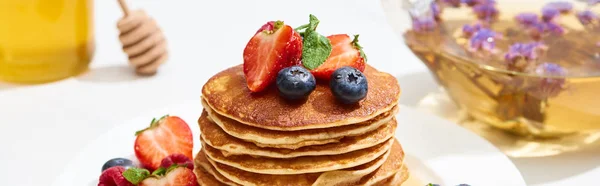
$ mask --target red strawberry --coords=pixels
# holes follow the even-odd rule
[[[125,170],[125,168],[120,166],[116,166],[110,168],[103,171],[99,179],[99,181],[98,186],[133,186],[135,185],[131,183],[123,177],[123,173]]]
[[[195,175],[192,170],[184,167],[178,167],[169,171],[163,176],[152,176],[145,179],[138,186],[199,186]]]
[[[172,166],[173,164],[182,165],[188,168],[193,170],[194,169],[194,165],[191,159],[190,159],[186,156],[182,154],[173,154],[168,156],[161,161],[161,167],[168,168]]]
[[[362,48],[358,44],[358,36],[357,34],[353,40],[346,34],[338,34],[326,37],[330,40],[332,47],[332,51],[330,55],[325,62],[316,68],[311,71],[311,72],[316,78],[324,80],[329,80],[334,71],[339,68],[346,66],[350,66],[355,68],[363,72],[365,67],[366,62],[366,58],[362,52]]]
[[[136,156],[142,165],[150,170],[154,170],[160,167],[162,159],[172,154],[182,154],[186,156],[190,159],[192,159],[193,139],[192,133],[187,123],[180,118],[175,116],[164,116],[158,120],[152,120],[150,127],[149,127],[136,133],[137,137],[135,143],[135,152]]]
[[[244,63],[243,65],[248,87],[252,92],[260,92],[266,88],[274,82],[278,72],[284,68],[300,64],[302,52],[302,38],[293,28],[285,24],[281,21],[271,21],[262,26],[246,45],[243,55]]]

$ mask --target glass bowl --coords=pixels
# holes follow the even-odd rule
[[[469,119],[464,120],[460,123],[477,123],[499,129],[496,135],[508,135],[517,140],[510,148],[502,149],[509,155],[515,157],[547,156],[580,149],[597,142],[600,136],[600,18],[584,25],[580,20],[586,21],[585,10],[600,14],[600,4],[595,6],[581,1],[562,1],[558,2],[539,0],[504,0],[500,1],[482,0],[443,1],[423,0],[412,1],[406,0],[382,0],[386,14],[396,31],[401,34],[408,47],[428,68],[438,84],[442,86],[451,99]],[[473,130],[487,138],[498,138],[482,131]],[[412,23],[412,27],[395,25],[396,22]],[[474,6],[468,6],[465,2],[480,3]],[[458,7],[452,6],[452,2],[460,2]]]

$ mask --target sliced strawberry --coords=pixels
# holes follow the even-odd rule
[[[326,37],[330,40],[332,47],[332,51],[330,55],[325,62],[310,72],[318,79],[329,80],[334,71],[339,68],[346,66],[354,67],[362,72],[365,68],[366,60],[364,54],[361,54],[361,48],[358,44],[358,36],[357,34],[353,40],[346,34],[338,34]]]
[[[257,32],[250,40],[245,47],[243,55],[244,63],[244,72],[248,87],[253,92],[260,92],[266,88],[274,82],[277,74],[283,68],[300,64],[302,52],[302,39],[298,33],[291,27],[280,21],[271,21],[261,27]]]
[[[170,170],[163,176],[158,175],[149,177],[143,180],[138,186],[199,186],[195,175],[192,170],[184,167],[177,167],[177,168]]]
[[[186,156],[190,159],[192,159],[193,138],[192,133],[187,123],[180,118],[175,116],[165,116],[157,120],[153,120],[149,127],[136,133],[137,136],[134,147],[136,156],[142,165],[150,170],[154,170],[160,167],[162,159],[172,154],[182,154]]]

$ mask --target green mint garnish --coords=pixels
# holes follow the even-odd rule
[[[358,40],[359,36],[358,34],[353,36],[355,37],[354,38],[352,42],[351,42],[355,48],[359,50],[360,54],[360,55],[364,60],[366,64],[367,61],[367,57],[363,50],[363,48],[360,44],[359,46]]]
[[[171,165],[168,169],[167,167],[166,171],[167,173],[179,167],[184,167],[184,165],[176,164]]]
[[[152,171],[152,175],[157,176],[162,176],[166,174],[167,170],[166,168],[162,167],[161,167],[157,169],[153,172]]]
[[[306,28],[303,34],[303,39],[302,60],[303,66],[311,70],[316,68],[326,61],[332,51],[332,47],[329,39],[325,36],[321,35],[315,31],[320,21],[313,15],[311,14],[308,26],[302,26],[298,28],[306,27]]]
[[[131,183],[135,185],[139,184],[141,182],[145,179],[150,175],[150,172],[148,170],[139,168],[130,168],[128,169],[122,173],[124,178],[130,182]]]

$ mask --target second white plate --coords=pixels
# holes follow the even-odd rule
[[[417,111],[405,106],[401,106],[397,117],[399,124],[395,137],[400,141],[406,153],[406,162],[413,176],[421,180],[422,184],[435,183],[445,186],[453,186],[464,183],[474,186],[526,186],[520,173],[506,156],[489,143],[476,135],[456,125],[432,115]],[[131,157],[133,153],[133,144],[135,139],[134,132],[139,129],[145,128],[153,117],[159,117],[166,114],[179,116],[189,124],[194,134],[194,139],[199,140],[195,143],[194,152],[198,151],[200,147],[199,138],[199,129],[196,121],[202,110],[199,101],[191,101],[142,115],[120,125],[109,132],[102,135],[82,150],[71,163],[66,166],[63,173],[55,181],[53,185],[58,186],[96,186],[101,166],[109,159],[116,157]]]

